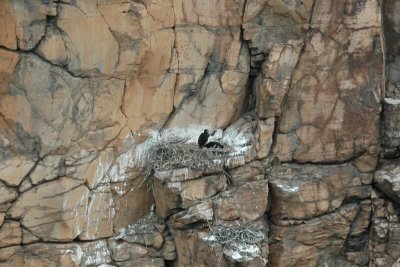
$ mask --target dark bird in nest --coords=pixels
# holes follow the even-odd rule
[[[198,143],[199,147],[200,148],[204,147],[206,144],[210,135],[208,130],[206,128],[203,133],[201,133],[198,139]]]
[[[208,148],[224,148],[224,147],[221,143],[217,142],[210,142],[206,144],[205,147]]]

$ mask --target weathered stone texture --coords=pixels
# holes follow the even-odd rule
[[[109,186],[100,187],[90,193],[89,200],[88,200],[86,217],[82,231],[79,235],[80,240],[94,240],[112,236],[113,232],[113,226],[112,219],[114,216],[114,205],[111,190]]]
[[[322,1],[316,1],[310,27],[315,29],[305,43],[304,51],[299,59],[279,122],[279,131],[283,136],[277,146],[277,153],[287,160],[293,159],[300,162],[330,162],[347,160],[362,153],[372,146],[377,145],[379,136],[378,125],[382,87],[381,74],[383,70],[383,52],[380,48],[380,14],[377,1],[366,1],[365,5],[358,7],[352,5],[350,15],[343,11],[346,7],[343,2],[337,3]],[[374,67],[370,69],[369,64]]]
[[[189,27],[180,27],[176,29],[175,45],[177,54],[178,65],[176,90],[174,100],[174,106],[178,108],[176,113],[171,120],[170,125],[183,127],[195,123],[209,124],[218,127],[225,127],[231,122],[238,118],[243,109],[246,96],[246,85],[248,77],[249,67],[249,58],[247,46],[240,42],[240,32],[239,28],[226,29],[222,30],[210,30],[206,28],[198,26],[191,26]]]
[[[316,166],[310,165],[282,164],[284,165],[273,168],[269,178],[272,198],[271,214],[275,223],[283,223],[287,220],[301,220],[310,219],[333,211],[340,207],[347,198],[357,198],[361,199],[370,197],[371,179],[364,178],[351,164],[331,165],[320,165]],[[366,192],[366,194],[357,195],[354,187],[359,187],[361,192]]]
[[[23,246],[15,246],[3,249],[0,250],[0,266],[47,266],[51,267],[62,266],[99,266],[103,264],[111,264],[111,255],[109,250],[105,241],[93,241],[95,242],[76,243],[58,244],[40,243]]]
[[[177,230],[173,233],[177,249],[177,266],[235,266],[239,265],[244,266],[263,266],[267,263],[268,245],[265,240],[259,240],[251,244],[242,244],[238,246],[232,245],[223,245],[216,240],[216,231],[218,231],[217,225],[213,230]],[[268,232],[267,228],[258,222],[246,225],[250,228],[256,227],[262,231]],[[236,223],[227,226],[234,230],[237,225]]]
[[[398,206],[393,201],[385,199],[383,195],[380,196],[379,193],[375,193],[372,200],[373,202],[372,208],[373,212],[371,228],[370,242],[371,266],[396,266],[395,262],[400,258],[400,223],[398,215],[399,210]]]
[[[83,230],[86,219],[86,214],[89,194],[89,190],[79,182],[65,177],[58,180],[46,183],[25,192],[15,201],[8,213],[13,218],[21,219],[21,224],[29,230],[35,235],[46,241],[70,241],[77,237]]]
[[[5,247],[7,247],[20,244],[22,240],[22,233],[21,228],[19,223],[15,221],[5,221],[2,225],[0,229],[0,248]]]
[[[383,141],[385,146],[390,147],[396,147],[400,146],[400,118],[399,120],[400,114],[400,99],[385,98],[383,102],[383,112],[384,116],[383,119]]]
[[[136,1],[113,0],[0,0],[0,266],[196,266],[398,266],[400,258],[399,204],[400,108],[400,5],[399,0],[314,0],[292,1],[264,0],[156,0]],[[136,149],[157,131],[179,127],[186,131],[191,124],[216,131],[211,141],[231,140],[224,143],[226,151],[234,150],[236,155],[204,170],[174,169],[163,172],[147,170]],[[246,229],[263,232],[250,243],[222,244],[219,229]],[[197,142],[197,135],[177,142]]]
[[[66,48],[68,61],[67,68],[76,75],[88,74],[86,75],[111,74],[114,70],[118,60],[118,43],[113,36],[102,15],[98,10],[95,1],[85,1],[82,3],[77,1],[77,6],[61,4],[59,8],[59,15],[57,21],[57,26],[61,29],[63,34],[62,38]],[[96,34],[87,34],[91,32]]]
[[[226,184],[226,178],[222,175],[214,175],[210,176],[207,176],[194,179],[188,179],[184,181],[172,182],[168,181],[175,179],[172,177],[168,177],[166,181],[163,182],[156,178],[154,184],[154,189],[153,193],[157,207],[157,212],[164,218],[165,218],[182,208],[187,208],[208,198],[213,196],[222,190]]]
[[[340,260],[336,259],[340,254],[344,243],[349,233],[352,222],[357,214],[359,207],[354,204],[349,204],[343,206],[333,213],[325,215],[306,221],[302,224],[291,226],[279,226],[272,224],[271,228],[270,262],[274,266],[320,266],[326,264],[329,266],[336,266],[340,264]]]

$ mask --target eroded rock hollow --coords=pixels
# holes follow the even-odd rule
[[[400,266],[400,0],[285,0],[1,0],[0,5],[0,266],[273,266]],[[196,139],[206,128],[210,133],[209,142],[218,142],[224,148],[198,148]]]

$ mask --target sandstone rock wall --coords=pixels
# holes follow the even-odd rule
[[[396,0],[305,0],[301,1],[251,0],[128,0],[1,0],[0,9],[0,266],[237,266],[398,266],[400,262],[400,149],[400,2]],[[229,135],[244,135],[245,143],[228,144],[243,152],[240,157],[229,160],[224,168],[196,171],[183,168],[154,173],[150,191],[143,183],[146,176],[134,150],[151,138],[153,129],[161,132],[178,127],[183,131],[196,124],[195,139],[205,127],[217,130],[214,138],[222,140]],[[227,234],[241,236],[247,243],[231,243],[223,236]]]

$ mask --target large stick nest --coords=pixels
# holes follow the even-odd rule
[[[225,227],[221,226],[211,229],[212,234],[215,238],[215,242],[222,245],[226,246],[232,249],[234,249],[240,246],[245,246],[247,245],[258,244],[268,239],[261,229],[243,226],[235,227]]]
[[[225,162],[229,157],[229,153],[233,151],[231,148],[204,148],[200,149],[196,144],[171,143],[170,144],[160,144],[152,148],[149,153],[148,166],[154,171],[166,171],[179,168],[185,168],[185,167],[197,170],[203,170],[208,167],[217,166],[223,166]]]
[[[234,129],[226,131],[220,141],[224,148],[199,148],[193,139],[193,135],[197,136],[197,132],[192,129],[169,129],[171,130],[155,134],[143,143],[137,146],[135,153],[135,159],[138,165],[142,167],[145,175],[141,184],[146,183],[150,189],[152,185],[153,175],[156,172],[168,171],[173,169],[188,168],[195,170],[203,171],[208,168],[215,169],[222,169],[230,164],[231,160],[244,160],[244,150],[236,148],[236,146],[242,147],[248,145],[249,141],[247,137],[243,134]]]

